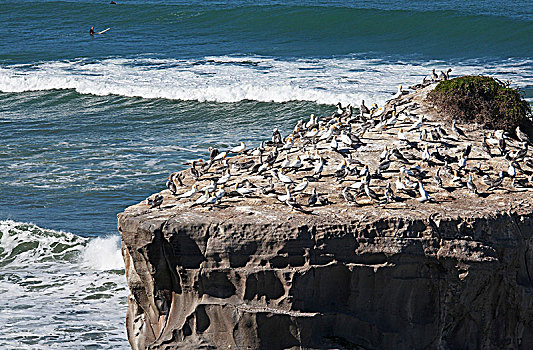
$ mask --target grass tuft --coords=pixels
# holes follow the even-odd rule
[[[438,111],[449,118],[468,123],[474,122],[480,124],[489,129],[502,129],[513,134],[517,125],[528,131],[532,129],[531,117],[531,106],[523,99],[519,90],[510,87],[510,83],[504,83],[491,77],[483,76],[464,76],[440,82],[429,94],[428,98],[434,105]]]

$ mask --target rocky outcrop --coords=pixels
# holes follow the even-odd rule
[[[305,206],[311,191],[295,195],[295,203],[278,200],[285,190],[282,183],[273,183],[274,193],[245,196],[228,193],[218,205],[191,206],[195,199],[181,199],[167,190],[160,192],[161,206],[138,203],[117,216],[130,293],[126,326],[132,349],[315,349],[332,348],[357,349],[533,349],[533,195],[525,177],[532,175],[526,164],[516,177],[503,177],[499,185],[490,187],[480,181],[481,172],[493,179],[510,164],[504,159],[520,152],[520,143],[507,139],[509,154],[493,149],[490,157],[482,152],[483,132],[472,126],[465,126],[470,150],[466,151],[464,142],[449,136],[440,140],[424,141],[420,129],[443,127],[442,121],[427,108],[424,113],[429,120],[419,128],[409,127],[410,121],[398,122],[406,126],[408,140],[396,140],[396,131],[377,123],[360,133],[363,144],[343,152],[318,144],[315,150],[329,161],[320,178],[312,177],[313,168],[299,170],[292,178],[308,176],[311,188],[327,199],[327,205]],[[379,174],[367,176],[366,185],[353,171],[339,179],[334,170],[347,154],[364,170],[363,163],[372,174],[380,166],[379,157],[384,145],[401,150],[411,159],[402,163],[396,160]],[[380,198],[394,180],[418,160],[424,174],[416,175],[419,187],[424,185],[431,198],[418,198],[418,191],[397,191],[393,199],[366,198],[360,186],[371,187]],[[185,188],[173,189],[182,194],[194,183],[204,185],[220,174],[221,164],[215,164],[197,179],[184,172],[179,179]],[[254,175],[238,166],[228,184],[252,183],[265,189],[270,176]],[[452,162],[454,180],[444,177],[445,184],[436,185],[431,178],[439,167],[443,170]],[[409,94],[396,103],[423,110],[420,95]],[[429,146],[441,152],[441,158],[422,164],[420,153]],[[358,185],[354,201],[346,201],[341,193],[349,185]],[[256,158],[248,155],[231,158],[232,166]],[[477,192],[465,186],[468,175],[477,185]],[[460,154],[467,154],[466,165],[455,165]],[[298,203],[305,209],[296,211]]]
[[[296,215],[275,218],[249,213],[217,222],[215,217],[205,219],[198,215],[172,217],[139,209],[131,209],[119,216],[127,278],[131,293],[127,318],[128,336],[133,349],[214,348],[262,349],[310,348],[384,349],[528,349],[533,347],[533,236],[533,214],[503,213],[492,216],[449,219],[424,219],[420,216],[388,218],[348,218],[328,221]]]

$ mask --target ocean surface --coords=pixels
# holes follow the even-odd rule
[[[384,103],[396,90],[397,85],[419,83],[428,73],[453,68],[452,75],[489,74],[521,88],[527,100],[533,103],[533,4],[532,0],[440,1],[183,1],[138,1],[116,0],[117,6],[104,1],[1,0],[0,9],[0,233],[0,349],[128,349],[124,321],[127,305],[127,293],[115,214],[164,188],[168,173],[183,169],[185,161],[206,156],[209,145],[221,148],[237,145],[241,140],[254,147],[276,127],[286,133],[298,119],[331,113],[334,104]],[[92,37],[87,33],[92,25],[96,31],[112,28],[104,34]]]

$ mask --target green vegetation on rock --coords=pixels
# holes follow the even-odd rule
[[[522,97],[519,91],[496,79],[484,76],[464,76],[440,82],[428,96],[429,99],[441,113],[450,118],[465,122],[474,122],[482,124],[485,128],[494,129],[502,129],[514,133],[515,126],[520,126],[525,130],[531,129],[531,122],[528,118],[531,113],[531,107]]]

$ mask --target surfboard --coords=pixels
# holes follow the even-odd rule
[[[108,28],[102,31],[94,33],[96,34],[102,34],[108,31],[110,28]]]

